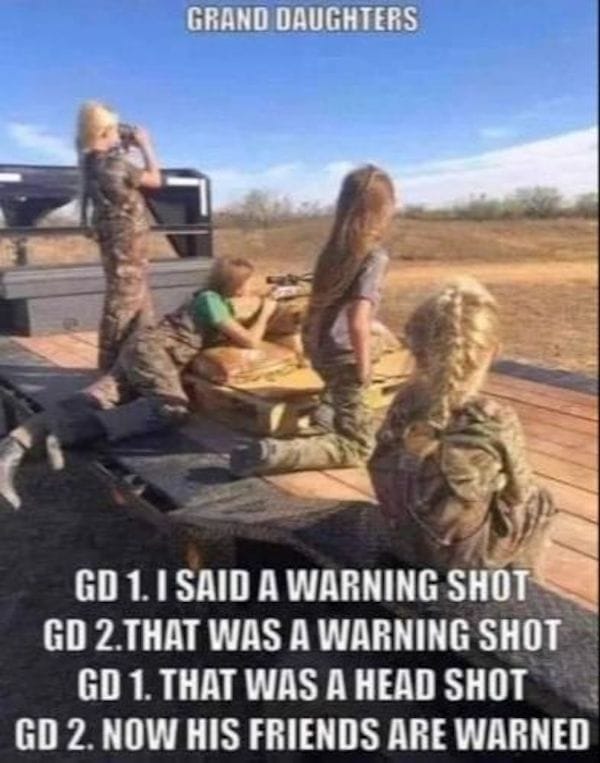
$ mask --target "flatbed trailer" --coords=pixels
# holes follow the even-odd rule
[[[87,451],[90,474],[109,482],[123,509],[156,526],[171,541],[182,562],[191,567],[236,565],[345,568],[401,567],[403,562],[393,557],[365,469],[350,469],[298,473],[261,478],[233,479],[227,470],[227,456],[232,447],[254,436],[198,411],[186,426],[177,431],[142,437]],[[598,720],[597,663],[598,621],[597,458],[598,410],[596,381],[504,361],[496,366],[485,391],[514,405],[526,430],[529,454],[539,480],[553,492],[560,511],[553,536],[544,585],[530,584],[526,602],[460,604],[460,615],[474,624],[481,618],[561,619],[560,644],[557,651],[483,653],[474,648],[465,655],[420,653],[419,662],[441,668],[461,663],[482,667],[527,668],[526,703],[487,703],[487,715],[587,717],[591,724],[593,746],[597,746]],[[77,193],[77,173],[74,168],[0,165],[0,204],[9,227],[0,230],[0,238],[12,238],[18,267],[3,270],[0,279],[0,421],[5,432],[24,418],[83,387],[96,375],[97,337],[89,328],[97,325],[103,282],[98,265],[36,266],[28,260],[27,238],[83,232],[81,228],[34,228],[40,215],[71,200]],[[199,287],[210,265],[212,234],[209,178],[193,169],[165,170],[163,188],[147,198],[157,232],[167,235],[180,259],[153,263],[153,283],[156,301],[161,310],[179,301],[179,291]],[[267,399],[253,409],[252,390],[212,390],[199,383],[197,394],[210,407],[225,407],[230,425],[236,410],[248,430],[247,406],[258,413],[251,419],[257,429],[290,423]],[[376,605],[376,616],[454,618],[457,610],[442,598],[434,604]],[[461,711],[458,707],[394,704],[394,713],[438,716]],[[415,664],[413,654],[388,654],[388,664]],[[370,660],[366,654],[343,654],[345,666]],[[379,405],[389,399],[391,388],[381,387],[376,391]]]
[[[342,469],[243,479],[232,479],[227,469],[227,452],[250,437],[198,411],[182,430],[138,438],[89,452],[93,473],[110,482],[126,508],[154,524],[173,541],[186,565],[197,569],[206,564],[235,566],[241,546],[252,544],[267,567],[270,559],[288,559],[290,564],[338,569],[400,566],[391,555],[365,469]],[[596,679],[598,633],[597,398],[593,381],[504,361],[491,373],[486,392],[511,403],[519,413],[526,431],[529,453],[538,479],[554,493],[560,511],[549,551],[545,584],[530,583],[528,601],[461,605],[460,616],[476,621],[482,618],[561,618],[560,649],[528,653],[467,653],[468,665],[528,668],[527,699],[533,713],[590,718],[593,738],[597,744],[598,702]],[[93,331],[40,337],[0,337],[0,391],[5,428],[86,384],[95,374],[97,340]],[[422,612],[416,604],[387,606],[389,616],[455,617],[451,604],[438,603]]]
[[[575,389],[548,383],[554,375],[538,368],[536,376],[547,379],[543,382],[523,377],[525,366],[501,362],[498,370],[491,374],[485,390],[493,396],[510,403],[517,411],[524,425],[530,458],[538,478],[554,495],[560,510],[546,572],[546,587],[592,610],[598,609],[597,569],[598,565],[598,468],[598,403],[593,384],[564,374],[559,381],[580,387]],[[42,407],[78,388],[93,378],[97,352],[96,336],[93,331],[41,337],[5,337],[0,345],[0,381],[30,405]],[[373,492],[365,469],[340,469],[272,476],[250,481],[255,485],[262,484],[295,498],[374,502]],[[181,519],[180,511],[186,508],[194,491],[194,478],[172,470],[168,483],[162,481],[163,469],[155,463],[158,456],[150,451],[145,454],[120,445],[110,450],[126,472],[131,469],[125,483],[145,484],[147,493],[164,494],[163,501],[171,517]],[[218,479],[224,484],[240,485],[246,481],[232,481],[225,473],[225,455],[235,445],[249,437],[199,412],[182,432],[172,436],[172,444],[188,439],[192,461],[198,449],[212,451],[214,464],[220,463]],[[201,500],[206,481],[198,474],[197,497]],[[176,455],[168,452],[165,436],[157,439],[165,444],[164,458],[168,460]]]

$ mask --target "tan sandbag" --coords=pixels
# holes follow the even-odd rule
[[[291,334],[298,332],[308,308],[309,297],[305,295],[278,301],[276,309],[268,322],[265,336],[270,337]],[[245,325],[251,324],[257,316],[262,303],[262,297],[256,296],[249,296],[245,297],[235,297],[230,300],[236,320]]]
[[[290,349],[295,353],[298,367],[305,367],[310,365],[310,361],[306,356],[304,352],[302,335],[300,331],[295,333],[277,335],[270,338],[270,341],[274,344]]]
[[[293,334],[300,330],[303,322],[308,310],[309,300],[309,296],[300,296],[295,298],[278,301],[276,310],[269,320],[267,325],[266,336],[272,337]]]
[[[293,369],[298,367],[298,360],[295,352],[289,348],[265,341],[257,348],[242,348],[230,346],[218,346],[201,351],[194,360],[191,367],[192,373],[219,384],[231,384],[260,380],[268,381]]]

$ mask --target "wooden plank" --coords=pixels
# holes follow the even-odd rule
[[[547,488],[552,494],[559,509],[563,511],[586,520],[597,523],[598,519],[598,497],[592,493],[545,476],[538,476],[538,482]]]
[[[598,452],[598,438],[593,434],[589,434],[573,432],[555,427],[550,424],[541,423],[534,420],[529,422],[526,418],[521,417],[524,430],[527,438],[535,437],[548,442],[563,446],[569,449],[576,449],[592,455],[597,456]]]
[[[535,452],[552,456],[564,461],[580,465],[593,470],[597,470],[597,455],[585,451],[575,447],[569,447],[559,444],[537,437],[529,435],[526,439],[527,448],[528,452]]]
[[[578,404],[562,401],[558,398],[551,398],[531,392],[524,392],[519,390],[513,391],[505,388],[493,383],[488,383],[485,387],[485,392],[496,398],[513,402],[515,401],[530,404],[545,410],[555,411],[587,419],[594,421],[598,421],[598,406],[596,402],[592,402],[586,406]],[[590,400],[595,401],[595,397]]]
[[[598,566],[597,561],[556,543],[552,543],[548,552],[545,575],[548,582],[589,602],[593,605],[598,605],[598,582],[597,578]]]
[[[86,363],[86,367],[93,368],[97,368],[98,353],[97,348],[82,343],[73,338],[68,335],[53,335],[52,339],[55,345],[81,358],[82,362]]]
[[[58,344],[54,342],[52,337],[15,337],[14,341],[22,346],[29,351],[42,357],[57,366],[65,368],[72,368],[77,369],[89,367],[89,363],[71,351],[63,348]]]
[[[489,381],[493,382],[497,382],[504,385],[508,385],[514,389],[519,389],[525,392],[531,392],[550,397],[558,398],[560,400],[585,405],[590,399],[594,400],[595,396],[562,387],[547,384],[503,373],[491,372],[488,377]]]
[[[309,471],[269,476],[263,479],[286,492],[296,496],[310,498],[319,498],[344,501],[365,501],[364,494],[343,483],[328,476],[323,472]]]
[[[552,425],[558,428],[580,433],[593,435],[597,437],[598,433],[598,423],[591,420],[557,412],[534,406],[528,403],[513,402],[512,406],[522,419],[529,421],[539,422]]]
[[[99,346],[98,335],[97,331],[89,331],[87,332],[73,332],[69,335],[81,342],[92,346],[97,348]]]
[[[555,520],[551,538],[557,543],[577,552],[594,559],[598,560],[598,542],[597,525],[593,522],[588,521],[560,511]]]
[[[557,457],[530,451],[529,456],[532,465],[536,473],[540,474],[591,492],[598,493],[598,475],[597,470],[569,462],[563,460]]]
[[[540,383],[530,381],[524,386],[521,379],[505,375],[490,374],[487,378],[484,386],[486,390],[492,391],[504,396],[553,408],[562,405],[573,406],[574,411],[580,411],[577,415],[588,416],[592,413],[597,419],[599,404],[597,395],[574,392],[563,387],[553,387]]]

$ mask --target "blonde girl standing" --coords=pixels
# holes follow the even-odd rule
[[[377,437],[377,445],[369,464],[370,476],[381,507],[389,523],[398,557],[417,566],[433,566],[443,570],[453,567],[477,568],[526,567],[538,574],[555,509],[550,495],[536,484],[526,456],[523,433],[515,412],[507,405],[481,395],[482,384],[499,347],[499,319],[496,301],[482,285],[471,279],[459,279],[424,301],[413,313],[406,326],[406,337],[417,364],[412,378],[398,394]]]
[[[106,282],[103,311],[99,329],[99,368],[107,372],[112,366],[124,341],[136,326],[148,324],[154,319],[148,281],[148,264],[144,249],[144,237],[149,228],[144,200],[140,189],[160,187],[161,175],[149,135],[145,130],[136,127],[129,137],[139,149],[144,160],[144,167],[139,167],[128,161],[120,135],[118,115],[104,104],[91,101],[82,106],[78,114],[77,141],[84,192],[82,215],[85,225],[88,201],[93,205],[92,227],[99,246]]]

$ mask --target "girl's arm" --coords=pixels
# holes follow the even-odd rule
[[[142,128],[138,127],[135,130],[135,140],[144,160],[144,169],[139,180],[139,186],[147,188],[159,188],[162,184],[162,180],[159,166],[149,133]]]
[[[269,320],[275,311],[277,306],[276,301],[268,298],[263,300],[259,313],[250,327],[245,327],[238,321],[233,318],[223,322],[218,325],[219,330],[224,334],[237,346],[244,348],[257,348],[263,339],[267,326]]]
[[[367,299],[356,299],[350,304],[348,316],[350,340],[356,359],[358,374],[361,383],[368,385],[371,379],[371,332],[373,308],[372,302]]]

